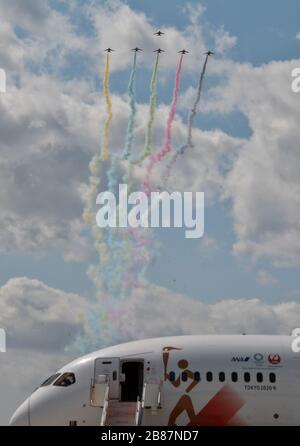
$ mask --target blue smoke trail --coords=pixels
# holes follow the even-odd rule
[[[136,99],[135,84],[137,60],[137,53],[135,50],[128,86],[128,93],[130,100],[130,112],[125,139],[125,144],[123,152],[114,154],[111,158],[111,163],[109,171],[107,172],[108,188],[110,191],[115,193],[118,185],[118,177],[117,173],[118,161],[123,159],[127,159],[131,154],[133,139],[133,133],[136,111]],[[122,295],[124,268],[125,258],[124,247],[124,235],[121,230],[109,228],[111,229],[107,229],[107,243],[111,258],[109,264],[107,273],[108,277],[108,289],[110,293],[114,295],[118,294]],[[128,169],[127,176],[132,171],[130,163],[127,168]],[[128,249],[128,241],[126,245]]]

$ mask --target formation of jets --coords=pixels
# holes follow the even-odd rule
[[[165,33],[160,30],[159,30],[152,35],[163,36]],[[209,50],[203,54],[209,56],[214,54],[214,52],[210,50]],[[115,50],[109,47],[104,50],[109,53],[114,52]],[[131,51],[139,52],[140,51],[144,51],[140,48],[136,47],[136,48],[131,49]],[[159,47],[156,51],[155,49],[154,52],[161,53],[166,51],[164,50],[160,48]],[[186,54],[190,52],[184,49],[183,49],[177,53]]]
[[[190,52],[182,48],[178,53],[187,54]],[[214,52],[210,50],[204,53],[202,53],[209,56],[214,54]],[[140,51],[144,51],[140,48],[136,47],[136,48],[131,49],[131,51],[139,52]],[[154,52],[156,52],[161,53],[166,51],[158,47],[158,49],[153,51]],[[109,53],[114,52],[112,51],[116,51],[115,50],[111,48],[106,48],[108,49],[103,50]]]

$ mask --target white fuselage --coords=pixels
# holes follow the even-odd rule
[[[178,425],[300,425],[300,354],[292,351],[293,336],[211,335],[196,335],[152,339],[127,343],[97,351],[72,362],[60,370],[50,383],[38,388],[17,410],[10,421],[10,425],[83,425],[92,426],[121,424],[157,426]],[[136,413],[130,417],[125,417],[131,410]]]

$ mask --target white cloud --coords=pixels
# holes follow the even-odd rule
[[[19,74],[23,71],[29,71],[28,63],[36,70],[42,72],[50,69],[55,72],[55,68],[60,69],[65,66],[66,59],[70,54],[82,51],[84,53],[88,45],[87,40],[84,35],[80,35],[71,22],[69,17],[57,11],[50,7],[47,0],[34,0],[7,2],[4,0],[0,0],[0,10],[2,21],[2,32],[6,37],[2,43],[5,64],[6,60],[5,53],[11,58],[13,55],[15,60],[18,64],[11,64],[6,68],[15,70]]]
[[[111,69],[118,70],[126,68],[131,62],[128,56],[128,50],[137,46],[143,48],[144,52],[139,55],[139,63],[148,67],[153,64],[153,57],[148,57],[154,49],[161,47],[167,52],[161,56],[160,67],[169,70],[174,68],[178,62],[178,51],[185,48],[191,52],[190,57],[185,57],[185,69],[199,72],[199,58],[203,59],[203,52],[209,47],[206,37],[206,24],[203,17],[204,9],[201,5],[184,8],[189,21],[187,27],[181,31],[173,27],[160,24],[160,28],[164,30],[165,35],[160,37],[153,36],[156,26],[151,19],[141,12],[135,11],[123,2],[116,0],[105,4],[101,7],[95,7],[89,8],[96,30],[98,43],[103,49],[109,46],[117,49],[112,60]],[[211,36],[212,45],[218,53],[224,54],[235,44],[236,39],[221,27],[214,30]]]
[[[233,215],[237,240],[233,248],[236,254],[247,254],[255,260],[262,257],[270,258],[276,266],[295,266],[300,264],[300,185],[299,174],[300,162],[298,144],[300,133],[298,119],[300,108],[298,97],[290,89],[291,71],[297,62],[292,61],[274,62],[256,68],[248,64],[229,64],[227,68],[228,82],[212,89],[206,110],[213,110],[222,113],[239,110],[246,116],[253,134],[243,146],[233,167],[227,178],[225,185],[226,195],[233,199]]]
[[[107,45],[120,45],[111,69],[122,69],[131,63],[127,50],[136,45],[136,36],[142,36],[144,51],[141,56],[141,62],[148,67],[152,67],[153,57],[149,58],[149,52],[158,41],[153,35],[153,24],[145,14],[136,12],[123,3],[118,1],[99,6],[89,3],[81,11],[95,28],[88,36],[80,34],[74,27],[70,17],[50,8],[47,1],[30,0],[24,7],[24,2],[17,0],[9,5],[0,0],[0,10],[3,20],[0,57],[8,71],[8,82],[7,93],[1,97],[0,187],[1,213],[0,249],[5,252],[18,251],[42,254],[51,250],[60,250],[66,260],[84,260],[90,254],[87,242],[83,235],[82,204],[80,197],[81,184],[88,182],[88,163],[93,154],[99,150],[104,109],[103,102],[99,102],[99,93],[88,79],[99,70],[99,55]],[[182,188],[206,184],[206,189],[210,189],[210,195],[214,196],[222,180],[219,162],[241,143],[218,131],[204,133],[196,130],[194,139],[201,150],[196,152],[194,160],[206,153],[206,159],[198,169],[189,157],[181,163],[183,169],[178,186]],[[162,76],[177,63],[178,55],[174,48],[184,46],[200,54],[206,47],[202,24],[203,7],[187,8],[191,23],[182,32],[170,27],[164,27],[167,38],[163,40],[168,51],[161,67]],[[114,116],[111,135],[111,150],[118,150],[123,146],[128,114],[128,97],[113,96]],[[67,67],[71,73],[74,66],[68,65],[68,54],[78,58],[78,53],[90,59],[85,79],[65,80],[59,76]],[[160,104],[157,114],[153,146],[158,147],[162,144],[168,106]],[[148,107],[142,103],[138,108],[135,145],[142,148]],[[185,140],[186,128],[178,118],[174,128],[174,147]],[[199,68],[196,56],[186,60],[186,72]],[[217,36],[221,43],[224,35],[224,49],[229,38],[226,32],[220,28]],[[153,183],[159,183],[162,168],[155,169]],[[195,177],[197,184],[192,184],[190,174],[201,173]],[[72,14],[76,13],[74,2],[71,6]],[[23,37],[16,30],[16,26],[23,31]],[[145,172],[137,170],[138,179]],[[102,185],[106,182],[103,170]]]
[[[117,317],[112,323],[115,329],[109,330],[106,344],[117,341],[115,335],[119,332],[122,340],[169,335],[193,334],[221,334],[245,332],[255,334],[287,334],[299,323],[300,311],[300,304],[295,302],[267,304],[258,299],[234,299],[224,300],[214,303],[208,303],[185,296],[164,288],[148,284],[146,289],[135,289],[131,298],[114,303],[112,318]],[[93,307],[93,303],[78,295],[49,287],[39,281],[25,277],[10,279],[0,290],[0,327],[7,330],[7,350],[22,348],[46,353],[55,351],[62,352],[75,336],[84,327],[83,312],[88,306]],[[94,348],[99,348],[103,343],[100,332]],[[100,309],[106,306],[106,297],[102,294]],[[95,320],[100,320],[95,312]]]
[[[83,299],[78,295],[51,288],[40,281],[24,277],[10,279],[5,285],[0,288],[0,327],[6,329],[7,339],[7,350],[14,348],[34,349],[42,352],[63,351],[66,345],[78,331],[82,322],[84,303]]]
[[[71,260],[84,260],[89,253],[86,241],[82,235],[83,224],[81,216],[83,207],[80,197],[80,185],[88,180],[88,164],[92,154],[99,150],[101,126],[104,110],[103,101],[99,107],[96,94],[90,93],[87,84],[83,82],[63,82],[47,76],[23,75],[21,88],[11,86],[0,106],[2,117],[0,125],[2,136],[1,143],[0,178],[1,219],[0,244],[2,252],[19,250],[41,254],[52,249],[58,249],[63,252],[65,258]],[[195,147],[189,156],[180,157],[177,167],[181,173],[175,186],[182,190],[205,190],[207,202],[213,197],[220,188],[223,180],[223,167],[232,163],[234,154],[240,147],[242,140],[233,138],[218,130],[205,132],[195,129],[194,135]],[[127,97],[112,96],[114,116],[111,134],[111,147],[114,152],[123,147],[123,136],[126,130],[129,109]],[[169,107],[161,103],[157,111],[154,132],[154,147],[159,149],[164,139],[164,129]],[[135,147],[139,148],[143,147],[148,105],[139,104],[135,134]],[[178,117],[174,125],[173,132],[174,147],[181,145],[186,137],[186,127]],[[164,167],[160,165],[154,170],[153,185],[159,184]],[[101,187],[105,188],[106,178],[106,165],[103,170]],[[145,172],[145,167],[135,170],[140,180]]]
[[[50,248],[62,250],[65,258],[83,260],[89,252],[82,234],[82,205],[79,192],[81,184],[87,182],[89,160],[100,146],[100,127],[103,117],[103,109],[98,100],[98,93],[88,81],[67,81],[59,78],[58,73],[65,69],[69,54],[77,55],[81,50],[91,61],[90,71],[87,76],[98,68],[100,49],[109,45],[119,47],[112,59],[112,70],[125,69],[130,62],[127,50],[137,44],[144,47],[140,62],[149,68],[153,62],[148,53],[158,41],[153,35],[154,23],[144,14],[133,10],[122,2],[116,1],[96,6],[90,3],[82,10],[94,28],[90,35],[80,35],[69,17],[51,9],[46,1],[40,2],[31,0],[25,10],[22,0],[6,6],[0,1],[0,10],[3,15],[1,59],[16,74],[9,76],[8,91],[1,102],[1,152],[4,158],[0,161],[1,185],[1,250],[46,251]],[[207,132],[194,129],[195,148],[181,158],[173,172],[176,176],[176,186],[180,189],[204,190],[207,200],[228,197],[233,199],[233,215],[237,239],[233,249],[235,253],[248,254],[254,259],[267,256],[278,266],[299,265],[300,251],[298,158],[297,153],[299,100],[290,90],[290,71],[295,62],[275,62],[256,68],[248,64],[234,64],[228,61],[211,59],[209,69],[211,73],[227,76],[228,80],[211,91],[201,109],[223,113],[238,109],[248,118],[253,134],[248,141],[231,137],[218,130]],[[182,31],[166,26],[166,35],[160,40],[168,51],[162,59],[161,75],[176,65],[178,56],[174,48],[184,46],[199,56],[207,46],[205,38],[212,30],[205,21],[203,7],[186,8],[191,23]],[[111,144],[113,150],[122,147],[128,112],[127,98],[115,96],[113,100],[115,118],[113,122]],[[159,147],[162,143],[168,106],[159,104],[154,136],[154,146]],[[223,54],[235,44],[235,39],[222,28],[213,30],[216,48]],[[147,106],[142,104],[138,108],[135,146],[139,147],[143,145]],[[173,130],[174,147],[181,145],[186,136],[186,128],[178,117]],[[186,73],[199,72],[199,61],[197,57],[186,57],[185,67]],[[190,87],[180,98],[180,107],[190,107],[194,91]],[[156,166],[152,184],[161,184],[162,166]],[[19,38],[14,27],[15,23],[29,34],[24,38]],[[51,74],[36,74],[41,68],[47,65]],[[137,169],[137,176],[140,180],[145,171]],[[29,67],[35,59],[34,74]]]
[[[300,40],[300,33],[299,31],[296,35],[296,38]]]
[[[57,351],[44,353],[35,350],[19,349],[9,349],[5,354],[1,354],[1,370],[0,391],[1,395],[0,410],[0,426],[7,425],[12,415],[17,408],[44,380],[74,358],[71,356]]]
[[[94,322],[99,320],[99,316],[105,305],[105,299],[103,295],[100,304],[90,305],[91,323],[86,322],[83,336],[78,339],[77,345],[88,350],[95,350],[101,346],[117,344],[123,341],[174,335],[195,334],[276,334],[289,335],[293,329],[299,325],[300,309],[300,304],[293,301],[268,305],[258,298],[248,299],[227,299],[212,303],[205,302],[200,299],[193,299],[170,290],[147,283],[147,288],[134,290],[132,296],[124,301],[116,302],[105,317],[106,322],[103,330]]]
[[[279,279],[274,276],[267,271],[263,270],[259,270],[257,274],[257,282],[264,286],[273,285],[275,285],[279,283]]]
[[[16,278],[8,281],[0,290],[0,327],[7,329],[7,353],[1,353],[1,374],[0,391],[2,395],[0,409],[0,424],[6,424],[17,406],[42,380],[71,360],[71,355],[64,353],[64,347],[69,344],[77,332],[83,329],[83,310],[87,304],[83,297],[51,288],[39,281],[27,278]],[[225,300],[211,304],[199,301],[160,287],[148,285],[146,289],[137,289],[131,298],[118,303],[110,312],[110,327],[101,339],[101,317],[96,311],[93,315],[98,325],[98,332],[90,341],[88,326],[84,336],[90,348],[98,349],[102,346],[133,339],[162,336],[190,334],[239,334],[245,332],[251,334],[289,334],[293,328],[299,325],[300,311],[300,303],[290,302],[268,305],[257,299]],[[97,311],[106,304],[104,295]]]
[[[93,152],[97,150],[99,139],[97,132],[99,118],[95,98],[88,95],[84,101],[80,96],[85,94],[83,83],[69,84],[56,81],[48,76],[22,76],[21,89],[11,85],[1,99],[0,109],[2,118],[0,125],[2,136],[0,144],[1,150],[0,164],[1,180],[0,194],[1,206],[1,251],[22,250],[28,252],[37,252],[41,254],[50,249],[60,249],[66,257],[83,260],[88,253],[88,249],[82,235],[83,223],[81,218],[82,206],[79,192],[80,184],[88,177],[88,164]],[[73,91],[77,87],[79,91]]]
[[[0,391],[1,395],[0,412],[0,425],[6,425],[17,406],[48,376],[70,361],[71,355],[64,352],[66,346],[75,336],[82,326],[84,311],[84,299],[78,295],[51,288],[40,281],[23,277],[18,277],[10,280],[0,288],[0,327],[6,329],[7,339],[7,352],[0,354],[1,364],[1,370]]]
[[[289,334],[293,328],[299,324],[300,310],[300,304],[295,302],[289,302],[270,305],[264,303],[258,299],[240,299],[224,300],[211,304],[186,297],[163,288],[150,286],[147,290],[138,290],[130,303],[130,318],[139,322],[142,332],[139,337],[188,334],[239,334],[245,332],[249,334]],[[135,338],[138,333],[134,333]]]

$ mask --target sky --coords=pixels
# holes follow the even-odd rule
[[[112,333],[130,321],[126,339],[164,335],[199,333],[288,333],[299,325],[300,315],[300,224],[299,129],[300,95],[291,91],[292,70],[300,65],[300,3],[296,0],[290,0],[288,5],[278,0],[243,2],[236,0],[166,1],[34,0],[0,0],[0,67],[6,71],[7,80],[6,93],[0,93],[0,263],[0,326],[7,332],[7,353],[0,353],[1,384],[0,423],[6,425],[15,408],[45,378],[78,354],[69,347],[78,334],[85,336],[87,312],[96,296],[91,265],[97,264],[98,259],[89,229],[83,219],[84,191],[89,182],[89,161],[100,148],[105,109],[102,87],[104,68],[104,48],[112,46],[110,88],[114,115],[110,137],[111,150],[116,153],[123,146],[129,111],[127,88],[132,58],[129,49],[138,46],[145,50],[138,57],[136,86],[137,112],[134,136],[135,150],[143,146],[148,109],[149,85],[154,58],[152,51],[159,45],[166,50],[160,60],[158,79],[158,100],[154,124],[153,147],[161,146],[171,98],[179,50],[184,47],[190,51],[184,58],[177,112],[172,131],[173,150],[181,146],[186,139],[188,111],[193,103],[206,49],[215,49],[215,54],[209,60],[199,109],[193,131],[194,148],[177,160],[168,184],[170,190],[203,191],[205,195],[205,233],[202,239],[185,240],[182,229],[158,229],[151,232],[155,255],[145,271],[145,287],[134,289],[119,305],[128,312],[125,320],[117,313],[105,338],[98,339],[99,347],[117,341]],[[163,162],[153,172],[153,184],[160,184],[164,169]],[[143,166],[136,171],[135,184],[139,184],[145,173]],[[100,175],[103,189],[106,185],[106,171],[103,165]],[[166,32],[160,39],[152,35],[158,28]]]

